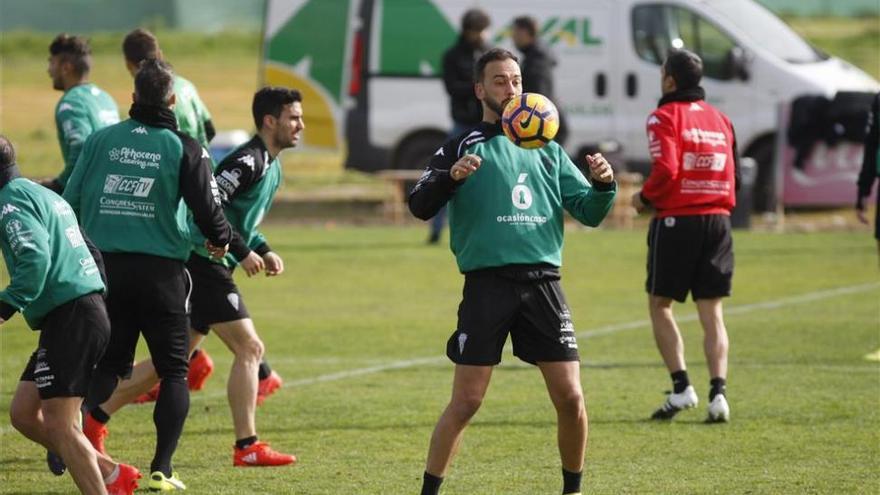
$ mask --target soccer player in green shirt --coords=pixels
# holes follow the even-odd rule
[[[88,80],[92,62],[91,51],[87,41],[83,37],[60,34],[50,43],[48,73],[52,80],[53,88],[65,92],[55,107],[55,119],[58,138],[64,163],[63,169],[57,178],[41,182],[41,184],[59,193],[63,190],[71,174],[84,142],[91,133],[104,127],[119,122],[119,114],[117,104],[109,94]]]
[[[101,275],[101,261],[93,256],[87,239],[82,235],[72,208],[57,194],[20,176],[13,146],[5,137],[0,136],[0,248],[10,277],[8,285],[0,290],[0,326],[20,311],[28,325],[40,334],[38,348],[32,355],[20,379],[10,406],[10,416],[14,427],[29,439],[59,453],[80,491],[90,494],[130,495],[136,487],[140,473],[131,466],[116,463],[93,449],[79,428],[79,410],[93,374],[93,370],[109,341],[110,327],[103,295],[105,288]]]
[[[499,122],[505,104],[522,93],[521,72],[515,56],[505,49],[491,49],[478,60],[474,70],[475,92],[482,104],[484,121],[441,146],[411,193],[408,205],[417,218],[427,219],[448,202],[451,247],[465,280],[457,328],[447,342],[447,355],[455,364],[452,398],[436,425],[430,444],[421,495],[436,495],[467,424],[478,410],[489,385],[494,365],[499,364],[507,335],[511,334],[514,355],[540,369],[557,412],[558,446],[562,462],[564,494],[579,494],[587,436],[587,416],[580,380],[579,356],[572,315],[559,282],[565,210],[584,225],[598,226],[612,206],[616,191],[612,168],[600,154],[586,156],[592,185],[555,141],[537,150],[520,149],[504,136]]]

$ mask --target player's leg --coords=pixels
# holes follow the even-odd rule
[[[588,434],[588,419],[580,379],[580,364],[577,360],[566,362],[541,362],[537,363],[543,375],[549,394],[557,413],[557,439],[563,470],[564,485],[563,494],[579,493],[584,463],[584,458]]]
[[[103,478],[98,468],[95,451],[82,433],[79,427],[79,410],[81,403],[81,397],[59,397],[42,401],[42,411],[46,436],[51,440],[54,447],[53,451],[59,454],[65,462],[70,473],[81,492],[85,494],[101,494],[105,493]]]
[[[257,334],[251,319],[247,318],[240,320],[213,324],[212,328],[219,337],[234,355],[227,386],[227,393],[233,419],[236,441],[252,437],[256,437],[255,414],[258,380],[258,369],[264,350],[263,344]]]
[[[425,472],[439,478],[444,476],[452,460],[458,449],[464,429],[479,409],[490,382],[493,366],[475,366],[458,364],[455,368],[451,399],[441,415],[431,437]]]
[[[283,385],[283,381],[280,375],[271,368],[264,355],[264,357],[259,366],[258,373],[259,382],[258,387],[257,406],[261,405],[266,399],[277,391]]]
[[[721,215],[708,215],[703,217],[705,243],[698,267],[697,275],[692,293],[704,333],[704,348],[710,379],[708,418],[710,422],[729,420],[729,408],[726,397],[726,386],[729,342],[722,309],[722,298],[731,294],[734,259],[730,221],[729,217]]]
[[[258,440],[255,422],[255,412],[258,393],[258,370],[264,351],[263,343],[257,334],[252,320],[248,318],[212,324],[212,328],[234,355],[227,387],[229,403],[233,419],[236,442],[233,451],[233,465],[238,466],[280,466],[294,463],[297,459],[292,455],[276,452],[266,443]]]
[[[670,419],[683,409],[695,407],[698,401],[695,390],[690,384],[685,362],[683,341],[673,314],[673,301],[685,302],[695,273],[700,246],[700,224],[691,217],[667,217],[653,220],[648,233],[648,252],[646,289],[654,339],[672,381],[673,390],[663,405],[652,414],[652,419]]]

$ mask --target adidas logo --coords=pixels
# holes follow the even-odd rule
[[[647,126],[651,126],[653,125],[660,124],[660,120],[659,119],[656,115],[652,114],[649,118],[647,122]]]
[[[692,111],[703,111],[703,109],[698,103],[694,102],[690,104],[689,110]]]
[[[144,126],[140,126],[135,128],[130,133],[134,134],[148,135],[148,132]]]
[[[252,464],[257,462],[257,453],[253,452],[246,455],[242,457],[242,461],[247,463]]]

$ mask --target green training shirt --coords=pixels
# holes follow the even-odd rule
[[[222,261],[212,260],[230,267],[234,266],[252,250],[262,255],[271,250],[258,227],[269,210],[275,195],[282,181],[282,173],[279,160],[271,157],[259,135],[255,135],[251,140],[237,148],[220,163],[215,171],[215,177],[226,217],[240,238],[230,244],[230,252]],[[205,258],[209,257],[204,245],[204,238],[196,229],[192,229],[193,237],[194,251]]]
[[[66,185],[83,145],[85,141],[93,132],[120,121],[118,108],[116,103],[110,95],[92,83],[85,83],[73,87],[66,91],[57,104],[55,110],[55,119],[58,138],[64,163],[64,167],[57,179],[62,188]]]
[[[174,110],[179,130],[197,140],[203,148],[208,148],[209,137],[205,124],[211,120],[211,116],[207,108],[200,98],[195,86],[189,81],[178,75],[174,75],[174,91],[176,98]]]
[[[524,264],[548,264],[561,267],[565,210],[586,226],[598,226],[611,208],[616,192],[616,183],[591,185],[558,144],[551,142],[540,149],[528,150],[516,146],[503,135],[500,125],[483,122],[471,130],[447,142],[432,158],[430,164],[410,195],[410,208],[418,218],[429,219],[448,201],[449,209],[450,243],[460,271],[464,273],[479,269]],[[475,154],[482,158],[481,165],[474,174],[460,182],[453,181],[449,174],[450,167],[465,154]]]
[[[132,118],[94,133],[87,141],[64,195],[79,216],[86,233],[102,252],[139,253],[186,261],[191,250],[190,232],[187,220],[187,205],[191,210],[195,222],[216,247],[226,245],[231,238],[231,229],[223,216],[218,192],[211,171],[211,160],[206,150],[193,139],[177,131],[172,110],[134,104],[131,111]]]
[[[19,177],[10,181],[0,189],[0,246],[11,279],[9,285],[0,292],[0,301],[22,312],[29,326],[39,330],[43,318],[55,308],[80,296],[105,290],[99,270],[81,234],[75,213],[65,200],[53,192],[29,180]]]

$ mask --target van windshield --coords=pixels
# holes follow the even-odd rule
[[[755,42],[756,46],[761,46],[780,58],[790,63],[814,63],[829,58],[812,47],[779,18],[753,0],[719,0],[711,2],[711,6]]]

